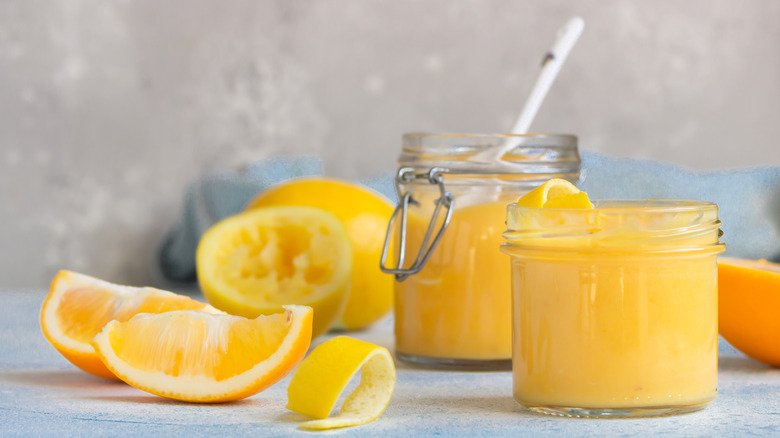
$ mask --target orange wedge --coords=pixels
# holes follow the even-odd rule
[[[270,386],[285,376],[300,362],[310,345],[312,325],[312,308],[305,306],[284,306],[284,312],[250,319],[226,314],[214,314],[198,311],[176,311],[158,314],[139,314],[124,322],[112,321],[91,341],[97,353],[109,369],[123,381],[146,392],[173,399],[192,402],[223,402],[241,399],[252,395]]]
[[[720,257],[718,262],[719,332],[730,344],[750,357],[773,366],[780,366],[780,291],[780,264],[771,263],[764,260],[750,260]]]
[[[104,365],[89,342],[109,322],[113,320],[125,321],[138,313],[159,313],[174,310],[204,310],[212,312],[220,312],[211,306],[188,297],[149,287],[141,288],[118,285],[89,276],[62,269],[55,277],[41,310],[40,319],[41,328],[48,341],[67,359],[79,368],[96,376],[117,379]]]

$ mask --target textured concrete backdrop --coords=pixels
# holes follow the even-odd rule
[[[395,168],[401,134],[406,131],[504,131],[510,127],[534,81],[542,57],[558,27],[574,14],[585,18],[586,29],[532,127],[534,131],[577,133],[582,148],[618,156],[650,157],[698,169],[728,168],[780,163],[780,1],[663,1],[368,0],[191,0],[169,1],[75,0],[71,1],[7,0],[0,3],[0,275],[0,286],[43,287],[59,268],[68,268],[131,284],[148,284],[150,259],[162,237],[178,218],[185,186],[204,171],[235,167],[272,155],[311,153],[322,155],[330,176],[361,177]]]

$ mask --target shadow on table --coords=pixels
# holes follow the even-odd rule
[[[130,403],[166,405],[189,405],[196,406],[191,403],[170,399],[146,393],[119,380],[103,379],[78,370],[18,370],[16,371],[0,371],[0,384],[5,384],[17,386],[31,386],[71,391],[72,398],[84,400]],[[208,406],[238,406],[256,403],[257,400],[246,399],[232,402],[211,404]],[[107,395],[83,395],[86,393],[99,393]]]
[[[0,383],[19,384],[35,386],[54,387],[65,389],[92,387],[115,387],[125,384],[121,381],[99,378],[78,370],[18,370],[16,371],[0,371]]]
[[[206,408],[210,410],[227,409],[235,408],[237,406],[246,406],[258,404],[258,400],[246,399],[235,401],[219,403],[197,403],[175,400],[151,394],[142,393],[137,395],[131,396],[120,394],[116,395],[90,396],[85,396],[79,397],[79,399],[86,400],[106,402],[131,403],[149,405],[168,405],[187,406],[196,409]]]
[[[281,414],[274,417],[274,420],[287,423],[300,423],[304,421],[311,420],[313,418],[294,412],[286,412]]]
[[[719,371],[751,373],[761,373],[771,371],[780,371],[780,368],[776,368],[753,359],[745,356],[720,356],[718,362]]]
[[[452,412],[462,411],[467,412],[482,411],[494,413],[525,413],[534,414],[517,404],[511,396],[492,396],[470,397],[429,397],[415,397],[407,399],[399,399],[393,400],[394,408],[401,408],[405,407],[413,409],[417,411],[424,409],[434,411],[438,410]]]

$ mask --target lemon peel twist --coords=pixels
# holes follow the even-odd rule
[[[308,430],[324,430],[366,424],[378,418],[386,408],[392,396],[396,379],[394,362],[387,349],[364,341],[344,336],[340,336],[327,341],[315,348],[296,370],[292,377],[288,390],[288,400],[287,409],[315,418],[301,423],[300,428]],[[337,416],[328,418],[337,400],[350,380],[360,370],[361,379],[359,384],[345,400]]]

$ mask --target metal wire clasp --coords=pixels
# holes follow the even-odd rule
[[[445,190],[443,174],[449,171],[444,168],[433,167],[427,172],[417,172],[412,168],[402,168],[398,171],[395,182],[398,195],[400,200],[391,217],[388,226],[381,256],[380,269],[385,273],[394,274],[397,281],[403,281],[411,275],[418,273],[423,269],[442,237],[451,220],[454,204],[454,196]],[[408,268],[404,268],[406,253],[408,209],[410,204],[419,205],[418,201],[414,199],[409,191],[402,193],[402,184],[411,182],[425,178],[429,183],[438,185],[440,196],[435,202],[435,207],[417,255],[414,261]],[[386,267],[392,233],[399,214],[401,219],[397,260],[394,268]],[[446,209],[446,215],[442,224],[431,241],[437,221],[442,209]]]

